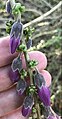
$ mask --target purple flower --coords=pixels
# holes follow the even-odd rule
[[[19,75],[18,71],[13,72],[12,69],[10,69],[9,76],[11,80],[13,83],[18,81],[19,79]]]
[[[40,99],[43,103],[45,106],[50,106],[50,92],[49,88],[44,85],[43,85],[39,88],[38,89],[38,94]]]
[[[43,83],[45,86],[45,81],[43,76],[37,71],[35,71],[34,73],[33,71],[34,77],[34,82],[37,87],[40,88],[42,85]]]
[[[9,0],[8,0],[6,4],[6,10],[10,15],[12,11],[11,5]]]
[[[15,70],[21,71],[22,69],[22,58],[21,60],[19,55],[18,57],[14,59],[11,66],[13,71],[17,71]]]
[[[17,87],[16,88],[19,95],[22,95],[25,90],[27,86],[27,84],[25,80],[21,79],[20,79],[17,84]]]
[[[27,44],[27,49],[29,49],[32,45],[32,39],[30,39],[28,40],[26,46]]]
[[[34,103],[33,97],[30,95],[26,97],[23,104],[22,111],[22,115],[25,117],[29,115],[31,113],[32,107]]]
[[[19,44],[20,46],[20,39],[22,34],[23,28],[22,22],[21,24],[20,21],[15,22],[12,26],[12,28],[10,34],[10,50],[12,54],[15,52],[18,46]]]

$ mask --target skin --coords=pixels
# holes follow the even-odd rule
[[[8,37],[0,38],[0,119],[20,119],[18,118],[23,119],[27,119],[27,116],[26,118],[22,116],[21,111],[21,106],[23,102],[24,96],[25,95],[20,96],[19,97],[16,91],[16,84],[13,84],[10,79],[9,75],[10,67],[12,60],[19,54],[17,53],[12,54],[10,53],[9,44],[9,35]],[[46,56],[42,53],[38,51],[31,51],[33,52],[29,52],[29,55],[30,59],[34,59],[38,61],[39,63],[37,67],[40,73],[44,76],[46,83],[47,86],[49,87],[51,83],[51,76],[49,72],[45,70],[45,69],[47,65],[47,60]],[[26,67],[24,57],[22,57],[23,65],[24,69]]]

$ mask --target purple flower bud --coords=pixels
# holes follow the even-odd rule
[[[22,114],[24,117],[28,116],[31,112],[34,102],[33,97],[30,95],[26,97],[23,104],[22,110]]]
[[[32,39],[29,39],[27,42],[27,49],[29,49],[32,45]]]
[[[9,0],[8,0],[6,4],[6,10],[10,15],[12,11],[11,5]]]
[[[21,79],[20,79],[17,84],[17,87],[16,88],[19,95],[22,95],[25,90],[26,90],[27,84],[25,80]]]
[[[12,26],[12,28],[10,34],[10,50],[12,54],[15,52],[18,46],[19,44],[20,46],[20,39],[22,34],[23,28],[22,22],[21,24],[20,21],[15,22]]]
[[[19,75],[18,71],[13,72],[12,69],[11,69],[9,73],[9,76],[11,80],[13,83],[18,81],[19,79]]]
[[[45,81],[43,76],[37,71],[36,70],[34,74],[33,72],[34,76],[34,82],[37,87],[40,88],[42,85],[43,83],[45,86]]]
[[[43,103],[45,106],[50,106],[50,92],[49,88],[44,85],[43,85],[39,88],[38,89],[38,94],[40,99]]]
[[[17,71],[15,70],[21,71],[22,69],[22,59],[21,61],[20,56],[19,56],[13,60],[12,65],[13,66],[11,66],[13,71]]]

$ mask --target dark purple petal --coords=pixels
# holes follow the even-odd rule
[[[31,109],[29,107],[27,108],[26,108],[23,106],[22,110],[22,114],[25,118],[27,116],[31,113]]]
[[[38,94],[40,99],[43,103],[45,106],[50,106],[50,92],[49,88],[43,85],[42,84],[41,88],[38,88]]]
[[[13,83],[18,81],[19,79],[19,75],[18,71],[13,72],[11,68],[9,74],[10,79]]]
[[[12,11],[11,5],[9,0],[8,0],[6,4],[6,10],[10,15]]]
[[[22,95],[25,90],[26,90],[27,84],[25,80],[21,79],[20,79],[17,84],[17,87],[16,88],[19,95]]]
[[[21,22],[20,24],[20,21],[16,21],[18,22],[15,22],[12,26],[10,34],[10,48],[12,55],[16,50],[19,45],[20,45],[20,41],[23,30],[23,26]]]
[[[40,88],[42,85],[43,83],[45,86],[45,81],[43,76],[37,71],[35,71],[35,75],[33,72],[34,76],[34,82],[37,87]]]
[[[21,60],[20,56],[19,56],[13,60],[12,65],[13,66],[11,66],[13,71],[17,71],[15,70],[21,71],[22,69],[22,58]]]
[[[13,54],[16,50],[18,46],[20,43],[20,37],[19,37],[16,39],[14,35],[11,37],[10,38],[10,52]]]
[[[27,49],[29,49],[32,45],[32,39],[29,39],[26,45],[27,45]]]
[[[32,107],[34,103],[33,97],[30,95],[26,97],[23,104],[22,110],[22,114],[24,117],[29,115],[31,111]]]

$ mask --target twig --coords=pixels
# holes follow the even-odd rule
[[[30,22],[25,24],[24,27],[24,28],[36,23],[40,22],[41,21],[46,17],[52,13],[56,10],[62,5],[62,1],[61,0],[58,4],[49,11],[41,16],[35,19]]]
[[[41,36],[45,35],[49,34],[48,35],[57,33],[59,31],[55,30],[50,30],[52,31],[43,32],[43,33],[40,31],[41,32],[36,35],[32,37],[34,38],[32,38],[33,40]]]
[[[46,1],[47,0],[42,0],[46,5],[52,9],[52,8],[51,4]]]
[[[25,11],[33,12],[39,14],[37,15],[42,15],[42,13],[41,12],[36,10],[37,9],[26,9]]]

